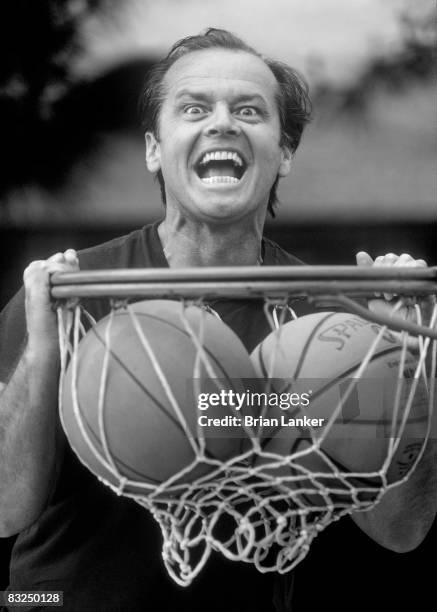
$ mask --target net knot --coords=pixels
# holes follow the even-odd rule
[[[129,302],[128,298],[113,298],[110,300],[111,308],[115,311],[123,309],[127,309]]]
[[[122,495],[124,492],[125,488],[129,481],[128,478],[124,477],[120,475],[119,478],[119,482],[118,486],[116,490],[116,494],[118,495]]]
[[[191,573],[191,568],[188,564],[182,563],[180,564],[180,568],[182,576],[189,576]]]

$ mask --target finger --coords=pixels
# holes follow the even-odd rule
[[[77,252],[73,249],[68,249],[64,254],[64,258],[66,262],[67,263],[73,266],[78,267],[79,263]]]
[[[410,263],[415,261],[413,257],[406,253],[402,253],[398,258],[394,265],[399,266],[405,266],[410,264]]]
[[[398,255],[393,253],[389,253],[381,256],[378,256],[375,260],[375,266],[391,266],[396,265],[396,261],[398,260]],[[383,298],[388,302],[392,301],[396,294],[388,293],[383,293]]]
[[[408,261],[403,264],[401,264],[405,266],[406,267],[421,267],[423,266],[418,266],[416,260],[411,260],[409,261]]]
[[[374,261],[374,265],[377,266],[384,265],[384,256],[377,256]]]
[[[393,299],[396,294],[390,293],[383,293],[383,296],[385,300],[389,302]]]
[[[64,253],[64,257],[67,259],[77,259],[77,254],[76,250],[72,249],[67,249]]]
[[[383,265],[385,266],[390,265],[394,265],[395,263],[399,258],[398,254],[392,253],[387,253],[387,254],[380,256],[378,256],[375,260],[375,264],[378,265]]]
[[[421,259],[415,259],[411,256],[408,254],[402,254],[394,265],[396,266],[413,267],[427,267],[427,263],[425,260]]]
[[[366,252],[365,251],[361,251],[356,254],[356,262],[358,266],[372,266],[373,264],[373,260],[371,256]]]
[[[46,260],[49,262],[62,262],[64,259],[64,254],[60,252],[58,252],[51,256]]]
[[[409,261],[414,262],[422,266],[427,266],[427,262],[423,259],[414,259],[411,255],[407,253],[404,253],[400,255],[399,259],[405,261]]]
[[[64,253],[60,252],[56,253],[48,258],[46,261],[52,263],[65,263],[63,262],[75,264],[78,262],[77,252],[73,249],[67,249]]]
[[[62,272],[69,271],[70,267],[65,264],[65,262],[52,262],[47,268],[47,269],[50,274],[54,272]]]

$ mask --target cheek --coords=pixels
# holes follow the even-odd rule
[[[168,158],[173,160],[173,163],[183,165],[185,164],[188,156],[192,147],[193,137],[190,131],[176,123],[174,125],[170,124],[167,125],[165,135],[162,140],[165,141],[165,151]]]
[[[277,173],[282,160],[282,153],[280,149],[278,149],[277,143],[271,143],[271,147],[265,147],[263,155],[261,159],[261,172],[269,176],[274,175],[276,176]]]
[[[276,130],[272,130],[267,133],[259,134],[257,138],[256,137],[257,144],[256,146],[258,150],[260,159],[261,159],[270,164],[279,164],[282,158],[282,150],[280,146],[280,138]]]

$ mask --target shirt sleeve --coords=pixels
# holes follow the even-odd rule
[[[26,343],[27,337],[25,317],[24,296],[24,289],[22,288],[10,301],[3,310],[0,315],[0,382],[7,383],[12,375],[20,359]]]

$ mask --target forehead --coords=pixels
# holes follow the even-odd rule
[[[186,89],[219,96],[231,94],[240,95],[260,95],[268,102],[275,103],[275,96],[278,85],[273,73],[261,58],[244,51],[220,49],[207,49],[189,53],[176,61],[170,68],[166,74],[163,83],[167,98],[173,98]]]

